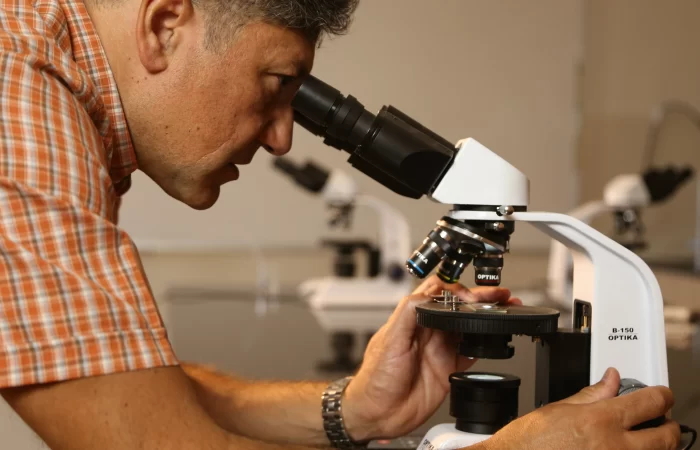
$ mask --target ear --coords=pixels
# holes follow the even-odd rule
[[[136,38],[140,61],[147,70],[152,73],[157,73],[167,69],[169,62],[169,58],[173,51],[182,40],[184,26],[194,17],[193,8],[191,0],[142,0],[138,15],[136,29]]]

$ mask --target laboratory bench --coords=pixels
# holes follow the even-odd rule
[[[143,260],[178,357],[184,360],[215,365],[222,370],[257,379],[326,380],[345,375],[342,371],[335,373],[320,369],[333,358],[332,334],[321,328],[306,304],[296,296],[295,287],[303,280],[332,274],[333,254],[325,251],[290,249],[265,252],[224,252],[208,254],[143,254]],[[696,428],[700,427],[700,337],[697,325],[688,325],[692,332],[686,332],[682,340],[669,340],[667,349],[670,383],[677,398],[673,412],[676,419]],[[510,360],[479,360],[472,369],[510,373],[522,379],[519,396],[520,415],[534,410],[535,347],[530,338],[516,336],[513,340],[516,355]],[[543,284],[547,261],[546,254],[512,254],[506,256],[502,286],[510,288],[514,293],[540,288]],[[665,269],[656,273],[666,302],[700,310],[700,303],[696,293],[700,287],[700,280],[684,273]],[[422,434],[432,425],[451,420],[447,400],[438,411],[417,433]],[[357,336],[355,356],[360,357],[364,342],[361,336]]]

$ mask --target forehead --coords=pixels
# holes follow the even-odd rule
[[[235,46],[242,50],[250,52],[252,57],[265,65],[282,71],[286,67],[296,70],[301,74],[310,72],[312,67],[315,53],[315,45],[301,33],[291,29],[265,23],[253,23],[244,27],[236,39]]]

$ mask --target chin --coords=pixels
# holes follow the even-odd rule
[[[182,196],[179,200],[196,210],[205,210],[210,208],[215,204],[219,197],[220,193],[220,188],[216,188],[202,189],[195,192],[189,192]]]

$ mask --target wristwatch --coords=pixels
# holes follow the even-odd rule
[[[330,442],[333,447],[343,450],[352,450],[367,449],[367,445],[353,441],[349,437],[346,430],[342,415],[342,405],[343,393],[353,377],[349,376],[330,383],[323,393],[322,398],[322,413],[324,429]]]

